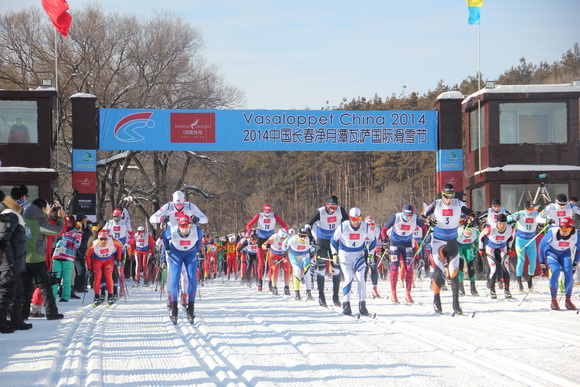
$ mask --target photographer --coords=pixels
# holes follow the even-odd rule
[[[64,211],[61,207],[54,205],[49,208],[46,200],[39,198],[33,201],[26,209],[24,213],[24,219],[31,233],[32,237],[26,241],[26,261],[27,271],[24,278],[24,300],[22,313],[24,317],[29,317],[33,286],[33,280],[40,289],[46,314],[48,320],[60,319],[64,317],[63,315],[58,313],[58,309],[56,305],[45,261],[47,246],[47,236],[56,235],[60,234],[64,229]],[[48,216],[52,216],[56,217],[56,223],[53,223],[48,220]]]

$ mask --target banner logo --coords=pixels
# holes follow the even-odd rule
[[[170,143],[216,143],[215,122],[215,113],[170,113]]]
[[[153,113],[151,112],[143,112],[129,115],[120,120],[116,125],[114,129],[114,135],[119,142],[132,143],[142,141],[146,138],[137,132],[137,131],[144,128],[152,128],[155,126],[155,122],[150,119]]]

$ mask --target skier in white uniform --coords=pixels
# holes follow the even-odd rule
[[[568,202],[567,196],[564,194],[557,194],[555,203],[551,203],[547,205],[543,211],[538,215],[536,219],[538,223],[543,224],[547,223],[551,225],[555,224],[558,225],[562,219],[567,218],[573,218],[573,214],[580,215],[580,207],[579,207]]]
[[[175,191],[173,195],[173,201],[165,204],[149,218],[150,224],[168,223],[171,228],[177,228],[178,224],[177,222],[180,217],[185,216],[189,216],[193,224],[197,223],[202,224],[208,223],[208,218],[195,204],[185,201],[185,197],[183,191]],[[166,230],[166,234],[171,231]]]
[[[311,283],[312,277],[310,274],[310,266],[316,262],[314,257],[311,258],[311,254],[314,253],[314,249],[310,242],[306,228],[301,227],[298,232],[298,233],[284,240],[282,249],[288,252],[289,259],[292,266],[293,276],[293,281],[295,293],[295,299],[300,300],[301,299],[299,287],[302,278],[304,278],[306,289],[307,299],[308,301],[315,300],[311,294]]]
[[[358,208],[354,207],[349,210],[349,220],[342,222],[335,232],[331,240],[331,248],[332,258],[335,262],[339,260],[342,271],[344,275],[345,284],[343,288],[343,313],[347,315],[351,315],[350,295],[354,278],[358,283],[359,309],[360,315],[368,315],[369,313],[366,307],[366,284],[364,280],[365,272],[367,265],[367,259],[375,259],[372,257],[376,244],[376,240],[375,233],[370,228],[362,219],[362,211]]]

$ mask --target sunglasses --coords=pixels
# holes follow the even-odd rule
[[[327,206],[329,209],[336,210],[338,207],[338,205],[335,205],[327,204]]]
[[[102,241],[106,241],[109,239],[107,238],[97,238]]]
[[[573,227],[560,227],[560,230],[566,232],[571,232],[573,229]]]
[[[362,220],[362,216],[358,217],[350,217],[350,220],[354,222],[357,222]]]
[[[453,194],[442,193],[442,196],[445,198],[454,198],[455,196],[454,192]]]

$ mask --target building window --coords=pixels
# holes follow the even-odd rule
[[[533,144],[542,143],[567,143],[567,106],[565,102],[543,102],[539,103],[500,103],[500,144],[518,144],[529,143]]]
[[[483,186],[481,187],[475,188],[471,190],[471,199],[470,208],[476,211],[484,211],[487,207],[485,197],[485,187]]]
[[[38,120],[37,109],[37,105],[36,101],[22,101],[0,100],[0,143],[38,143],[38,135],[37,124]]]
[[[502,205],[511,213],[518,211],[523,209],[523,205],[526,200],[533,201],[537,194],[538,195],[537,204],[541,210],[545,205],[545,200],[542,199],[540,195],[542,191],[539,184],[502,184],[500,187]],[[547,184],[545,187],[552,202],[554,201],[557,194],[562,193],[568,195],[568,184]]]
[[[476,109],[470,113],[470,150],[477,150],[479,147],[484,145],[484,128],[486,127],[485,122],[485,108],[483,105],[480,110]],[[479,142],[478,139],[478,134],[479,136]]]

